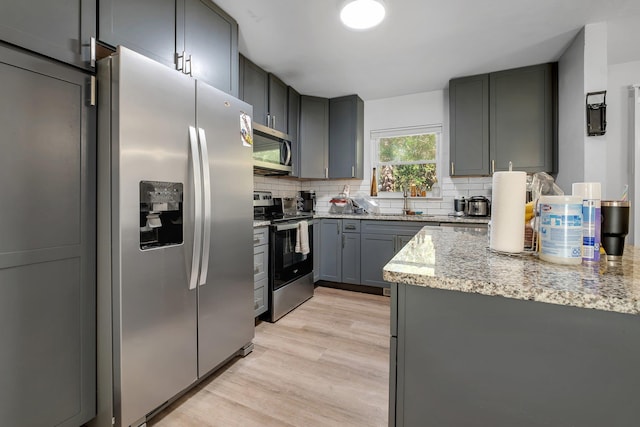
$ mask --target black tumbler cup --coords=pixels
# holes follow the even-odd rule
[[[601,201],[601,208],[602,223],[601,230],[601,243],[607,255],[607,260],[612,261],[620,261],[623,255],[625,238],[629,230],[629,201]]]

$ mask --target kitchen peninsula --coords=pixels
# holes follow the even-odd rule
[[[640,248],[627,246],[622,264],[612,265],[604,261],[594,266],[566,266],[547,263],[530,254],[511,256],[490,252],[487,230],[425,227],[384,267],[384,279],[392,283],[390,398],[390,425],[505,426],[570,426],[637,425],[640,414],[637,399],[640,394],[640,372],[637,368],[640,349]]]

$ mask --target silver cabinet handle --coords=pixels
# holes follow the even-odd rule
[[[96,38],[91,36],[90,41],[90,66],[95,68],[96,64]]]
[[[454,162],[451,162],[451,175],[455,175]]]
[[[355,178],[355,166],[352,166],[352,171],[351,175],[353,175],[350,177]]]
[[[191,154],[193,159],[193,171],[195,210],[193,244],[193,251],[191,267],[191,272],[189,282],[189,290],[196,289],[198,282],[198,273],[200,265],[201,256],[202,222],[202,178],[200,172],[200,168],[201,162],[198,147],[198,139],[195,127],[189,125],[189,130]]]
[[[356,228],[356,226],[354,225],[346,225],[345,228],[347,230],[355,230]]]
[[[269,114],[267,114],[267,118],[266,123],[267,127],[271,127],[271,115]]]
[[[184,51],[180,54],[181,53],[176,53],[176,70],[181,71],[185,70],[184,69],[184,61],[185,53]]]
[[[495,160],[492,159],[491,164],[491,172],[492,174],[495,173]]]
[[[328,168],[329,167],[325,168],[325,178],[328,178]]]
[[[210,244],[212,208],[210,174],[209,158],[205,130],[202,128],[198,128],[202,167],[202,173],[204,197],[204,223],[203,244],[202,261],[199,284],[201,286],[206,284],[208,272]]]
[[[276,127],[276,116],[274,116],[276,115],[272,116],[272,126],[271,126],[274,130]]]
[[[192,56],[190,53],[189,55],[184,61],[185,65],[185,69],[184,73],[190,76],[192,76]]]

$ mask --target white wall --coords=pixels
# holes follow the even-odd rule
[[[633,173],[631,161],[632,148],[631,143],[631,116],[632,112],[630,104],[633,101],[629,87],[634,84],[640,84],[640,61],[620,64],[610,65],[608,73],[607,106],[607,147],[606,170],[607,191],[602,197],[609,199],[617,199],[621,197],[625,185],[632,183]]]

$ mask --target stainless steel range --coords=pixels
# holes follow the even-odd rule
[[[314,295],[313,279],[313,235],[312,214],[308,212],[284,212],[282,198],[273,198],[271,192],[255,191],[254,196],[254,220],[270,220],[269,259],[269,309],[267,319],[273,323]]]

